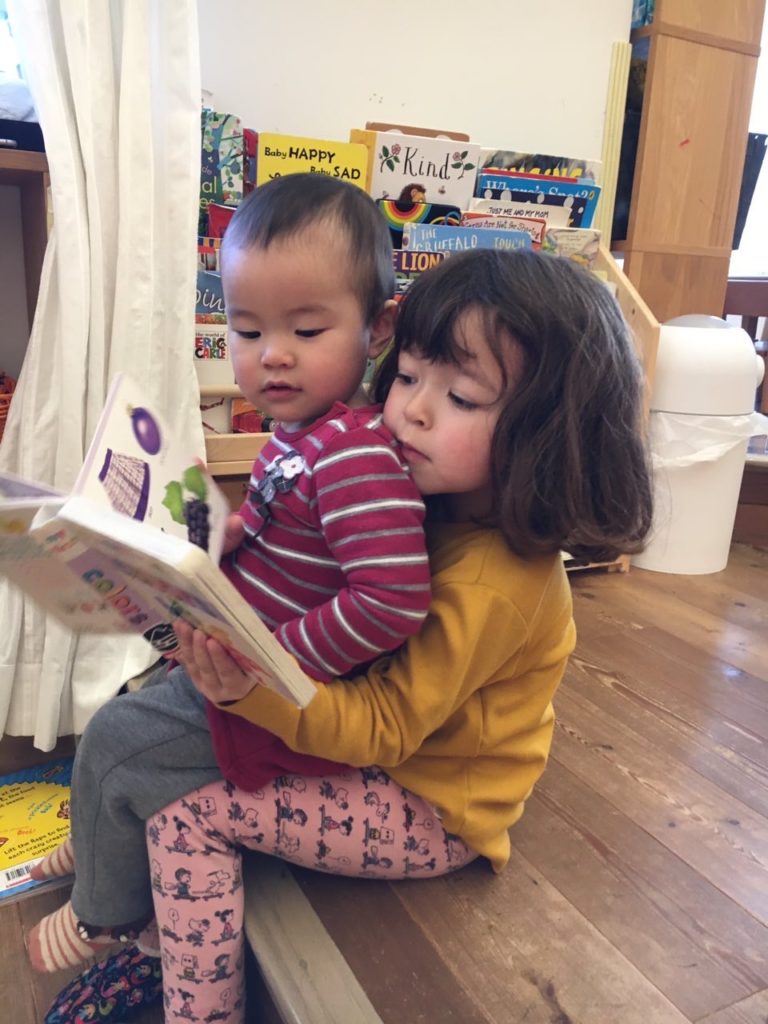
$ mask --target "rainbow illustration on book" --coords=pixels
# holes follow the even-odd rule
[[[458,206],[447,204],[419,202],[413,203],[405,203],[399,200],[377,199],[377,204],[388,225],[392,238],[394,248],[398,249],[402,247],[402,235],[404,227],[408,225],[418,223],[460,225],[461,212]]]
[[[401,229],[405,224],[416,223],[434,223],[459,224],[461,213],[458,207],[444,204],[420,203],[405,205],[396,200],[388,200],[380,199],[378,204],[381,211],[390,226]]]
[[[115,510],[141,521],[145,518],[148,506],[150,473],[148,464],[140,458],[115,452],[108,447],[99,477]]]

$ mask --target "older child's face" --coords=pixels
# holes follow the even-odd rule
[[[266,249],[232,250],[225,254],[222,276],[235,378],[245,397],[263,412],[293,427],[305,426],[326,413],[337,400],[353,405],[365,404],[366,398],[360,387],[368,357],[378,355],[391,334],[393,316],[388,309],[371,325],[366,327],[360,301],[353,290],[347,248],[340,234],[318,226],[289,239],[275,241]]]
[[[460,367],[451,363],[429,362],[412,353],[400,352],[397,375],[386,401],[384,412],[385,423],[398,439],[416,485],[423,495],[454,495],[448,504],[455,519],[487,514],[490,501],[490,454],[492,438],[501,407],[503,383],[501,370],[486,341],[480,316],[470,311],[459,324],[463,344],[471,354]],[[510,356],[507,374],[512,387],[519,376],[521,354],[510,338]]]

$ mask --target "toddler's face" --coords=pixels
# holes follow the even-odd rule
[[[336,400],[355,405],[366,402],[360,387],[369,351],[372,331],[365,325],[360,302],[351,285],[353,269],[348,265],[347,246],[329,230],[312,227],[292,238],[275,241],[266,249],[235,250],[227,252],[223,263],[222,280],[229,326],[231,351],[236,380],[246,398],[261,411],[295,428],[307,425],[327,412]]]
[[[397,374],[385,404],[384,421],[399,441],[417,487],[423,495],[454,495],[449,504],[454,518],[463,519],[488,513],[490,498],[490,459],[492,438],[502,404],[503,380],[501,370],[485,339],[481,319],[475,312],[469,312],[458,324],[462,344],[471,355],[458,367],[452,363],[429,362],[414,352],[400,352]],[[510,338],[510,365],[507,369],[511,384],[519,377],[519,351]]]

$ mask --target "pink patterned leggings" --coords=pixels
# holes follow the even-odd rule
[[[259,851],[305,867],[347,876],[400,879],[437,876],[460,868],[477,856],[456,836],[445,831],[430,804],[399,786],[380,768],[367,768],[327,778],[286,776],[275,779],[268,788],[249,793],[222,781],[208,785],[171,804],[146,823],[154,900],[161,947],[166,1022],[182,1020],[241,1024],[245,1021],[243,907],[241,848]]]

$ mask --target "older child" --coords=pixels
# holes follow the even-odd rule
[[[371,198],[354,186],[320,175],[285,176],[260,187],[239,207],[228,228],[222,249],[222,274],[235,376],[245,396],[280,424],[254,467],[248,497],[229,532],[240,542],[222,567],[307,673],[320,680],[334,678],[396,646],[421,627],[430,600],[429,571],[422,524],[425,507],[377,406],[371,406],[361,384],[368,359],[378,357],[392,336],[395,308],[389,230]],[[344,768],[330,755],[299,754],[263,728],[202,701],[181,667],[158,675],[148,687],[109,702],[91,719],[78,748],[72,782],[72,841],[56,851],[35,872],[41,877],[77,868],[71,902],[42,920],[29,938],[30,957],[38,969],[50,971],[79,963],[118,936],[132,936],[153,915],[144,841],[144,822],[168,802],[217,777],[251,790],[288,771],[317,776]]]
[[[308,867],[359,877],[411,878],[444,874],[481,855],[499,872],[510,857],[509,832],[546,763],[553,731],[552,700],[575,640],[570,595],[559,551],[604,558],[640,549],[651,519],[650,483],[641,431],[641,375],[625,323],[605,286],[565,259],[525,252],[476,251],[452,257],[417,281],[404,301],[396,345],[378,380],[378,395],[386,398],[384,420],[398,439],[419,489],[427,498],[433,598],[426,624],[402,649],[377,661],[363,676],[331,681],[303,711],[251,683],[216,641],[180,626],[181,659],[199,691],[229,715],[266,726],[295,751],[340,759],[357,768],[323,778],[296,776],[273,781],[271,795],[212,783],[167,807],[147,831],[156,911],[161,937],[167,1022],[185,1014],[237,1024],[247,1019],[243,999],[243,901],[240,849],[246,847]],[[212,878],[227,926],[185,939],[211,893]],[[172,821],[184,827],[184,852],[174,847]]]

